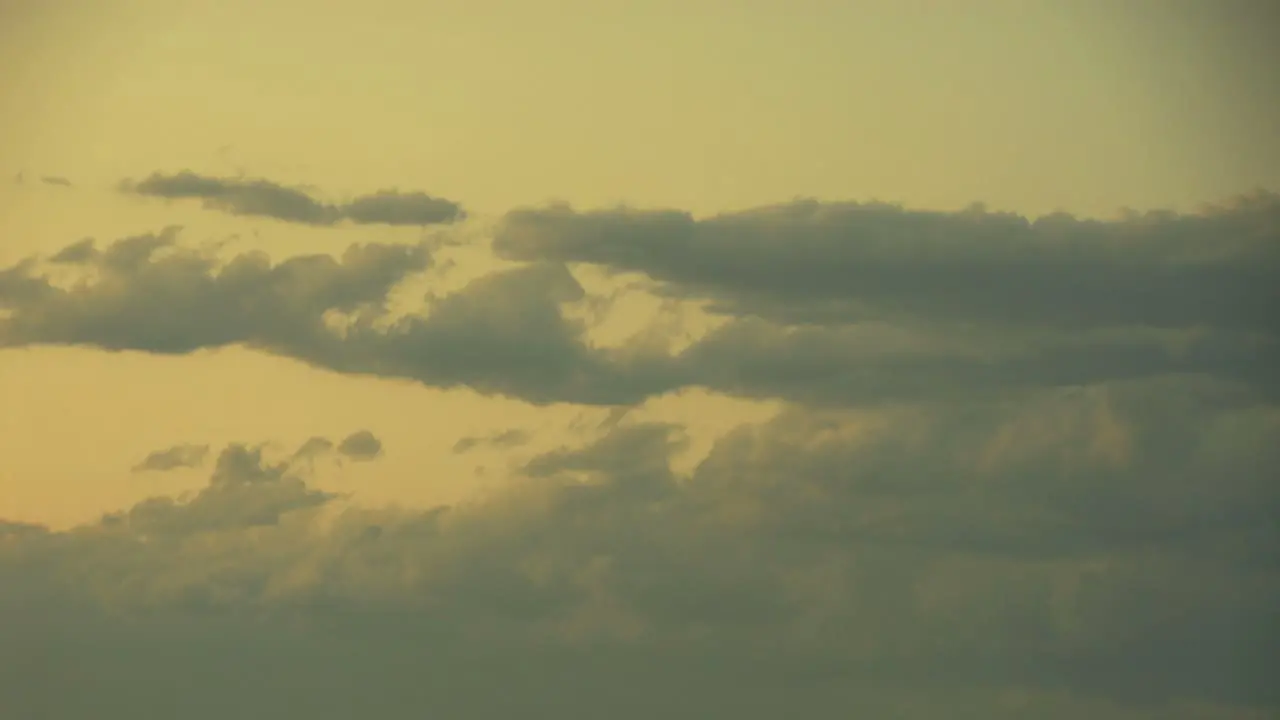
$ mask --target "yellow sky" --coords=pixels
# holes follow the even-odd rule
[[[990,1],[680,0],[494,0],[319,2],[292,0],[8,0],[0,12],[0,266],[92,235],[104,240],[182,223],[195,241],[230,236],[278,255],[338,249],[352,240],[411,238],[404,230],[302,229],[121,197],[110,189],[123,178],[186,168],[211,174],[245,173],[314,187],[335,199],[392,186],[444,195],[486,216],[557,197],[585,207],[620,203],[684,208],[702,214],[808,196],[830,199],[885,199],[929,208],[957,208],[973,202],[1034,215],[1058,210],[1106,216],[1122,206],[1190,208],[1260,186],[1280,187],[1280,144],[1270,123],[1280,106],[1265,90],[1263,36],[1235,4]],[[44,349],[0,352],[0,516],[65,524],[195,480],[129,476],[128,467],[149,451],[180,442],[274,439],[287,444],[368,427],[385,440],[389,456],[368,496],[417,502],[457,496],[477,480],[475,457],[458,458],[447,451],[458,438],[509,427],[546,428],[539,445],[555,444],[580,409],[535,410],[521,404],[380,381],[345,378],[238,351],[177,359]],[[705,409],[694,414],[710,428],[722,432],[740,411]],[[73,187],[41,185],[45,175],[67,178]]]
[[[803,195],[897,199],[926,206],[957,206],[977,199],[1016,210],[1108,213],[1118,205],[1189,204],[1275,179],[1277,143],[1264,122],[1275,105],[1248,98],[1265,87],[1258,39],[1239,27],[1238,11],[1174,3],[1024,2],[656,1],[632,2],[491,0],[330,2],[21,0],[7,12],[3,64],[6,167],[69,176],[94,186],[161,167],[236,167],[341,193],[387,184],[429,187],[491,212],[556,196],[584,203],[670,204],[706,212]]]

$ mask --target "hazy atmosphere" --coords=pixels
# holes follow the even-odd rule
[[[619,0],[0,0],[0,573],[0,716],[3,720],[560,718],[981,718],[1246,720],[1279,718],[1280,544],[1280,94],[1273,79],[1280,11],[1267,2],[1167,0]]]

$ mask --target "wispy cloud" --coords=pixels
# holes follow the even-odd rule
[[[215,177],[183,171],[173,174],[154,173],[140,181],[123,181],[121,190],[138,195],[174,200],[200,200],[206,208],[236,215],[267,217],[286,222],[314,225],[330,225],[345,221],[360,224],[419,226],[452,223],[465,217],[465,213],[457,203],[416,191],[404,192],[390,188],[357,197],[346,203],[326,203],[303,189],[285,186],[269,180]]]
[[[200,467],[204,462],[210,450],[209,445],[202,445],[184,444],[149,453],[139,464],[134,467],[134,472],[161,471]]]
[[[468,436],[457,441],[452,448],[455,453],[464,453],[481,446],[506,449],[519,446],[529,442],[530,434],[522,429],[512,428],[483,436]]]

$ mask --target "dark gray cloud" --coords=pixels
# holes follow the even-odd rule
[[[0,272],[0,306],[14,311],[14,316],[0,322],[0,344],[78,344],[113,350],[133,349],[166,354],[237,344],[307,354],[338,343],[338,335],[326,328],[326,312],[356,313],[384,308],[389,292],[402,278],[431,266],[431,256],[423,245],[354,244],[338,259],[325,255],[301,255],[273,265],[265,253],[242,253],[223,264],[210,255],[176,245],[176,227],[163,232],[124,238],[100,250],[90,241],[81,241],[53,256],[62,263],[76,262],[97,273],[96,279],[68,289],[56,287],[47,278],[31,274],[27,263]]]
[[[917,211],[881,204],[798,202],[697,220],[685,212],[624,210],[577,212],[565,206],[509,212],[497,236],[494,249],[507,258],[583,262],[648,276],[673,295],[708,298],[720,312],[757,315],[784,323],[829,323],[881,320],[1056,328],[1078,331],[1103,327],[1214,328],[1276,334],[1280,281],[1280,195],[1260,194],[1199,214],[1150,213],[1113,221],[1083,220],[1060,214],[1035,220],[976,208],[960,212]]]
[[[380,457],[383,451],[382,442],[371,432],[367,430],[360,430],[349,435],[338,444],[336,449],[340,454],[349,459],[359,461],[368,461]]]
[[[397,318],[388,316],[387,299],[401,281],[431,266],[429,245],[354,245],[341,256],[303,255],[272,263],[264,254],[249,252],[221,261],[178,244],[175,227],[156,234],[126,238],[101,249],[90,241],[77,242],[51,257],[54,262],[79,264],[93,274],[71,287],[56,285],[33,258],[0,272],[0,346],[63,344],[173,354],[237,344],[346,373],[410,379],[435,387],[465,387],[539,403],[629,404],[683,387],[701,387],[737,395],[843,405],[1010,392],[1177,375],[1197,375],[1233,381],[1268,395],[1275,394],[1280,340],[1259,321],[1242,325],[1223,314],[1222,325],[1207,325],[1207,315],[1186,326],[1132,326],[1117,305],[1118,326],[1016,326],[1001,322],[948,322],[916,315],[851,322],[785,324],[780,317],[737,317],[675,354],[643,345],[604,350],[588,343],[585,324],[565,312],[565,304],[591,300],[563,263],[535,261],[480,277],[450,295],[431,298],[421,311]],[[1250,272],[1270,272],[1263,257],[1239,281],[1248,287]],[[1242,244],[1229,235],[1217,245],[1223,254]],[[329,321],[344,316],[342,328]]]
[[[520,708],[538,718],[587,711],[612,717],[774,717],[801,707],[826,717],[861,712],[890,716],[1268,718],[1280,705],[1269,671],[1276,664],[1274,609],[1280,597],[1275,466],[1280,457],[1280,409],[1218,383],[1183,379],[1042,392],[1016,399],[836,411],[790,407],[772,420],[731,431],[691,473],[673,471],[670,457],[685,444],[682,427],[622,421],[594,440],[535,456],[512,487],[485,500],[426,511],[346,508],[254,445],[224,448],[206,488],[189,500],[154,499],[74,531],[0,530],[0,611],[22,622],[0,623],[0,646],[23,659],[0,673],[0,691],[19,708],[69,718],[93,703],[100,716],[180,707],[195,719],[278,710],[326,718],[362,713],[503,717]]]
[[[393,320],[387,317],[387,298],[402,280],[432,265],[427,243],[412,245],[362,244],[349,247],[338,260],[326,255],[297,256],[274,264],[261,252],[244,253],[224,261],[176,244],[176,228],[123,239],[100,250],[84,240],[54,255],[60,262],[78,261],[95,275],[70,288],[59,287],[30,260],[0,271],[0,308],[11,312],[0,316],[0,347],[60,344],[178,355],[205,348],[242,345],[346,373],[406,378],[441,387],[469,386],[481,392],[505,394],[536,402],[575,401],[593,403],[632,402],[671,385],[641,363],[618,359],[585,345],[583,325],[566,317],[560,305],[583,298],[583,290],[562,264],[533,264],[491,274],[429,304],[426,313]],[[350,320],[343,328],[327,321],[337,313]]]
[[[206,208],[235,215],[268,217],[287,222],[315,225],[330,225],[344,221],[362,224],[421,226],[455,222],[465,216],[461,206],[451,201],[431,196],[419,191],[405,192],[389,189],[358,197],[347,203],[332,204],[320,200],[304,189],[284,186],[266,179],[248,179],[207,176],[184,170],[174,174],[155,173],[140,181],[125,181],[121,186],[123,190],[140,195],[175,200],[201,200]]]
[[[183,444],[150,453],[139,464],[134,467],[134,472],[155,471],[165,471],[188,468],[196,468],[201,466],[208,455],[210,449],[208,445]]]

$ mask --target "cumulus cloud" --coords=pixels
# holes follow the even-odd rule
[[[305,441],[291,456],[291,463],[304,462],[313,467],[316,460],[326,456],[346,459],[358,462],[366,462],[380,458],[383,454],[382,441],[369,430],[360,430],[354,432],[337,442],[322,436],[314,436]]]
[[[337,451],[346,458],[357,461],[366,461],[378,458],[383,452],[382,442],[371,432],[367,430],[361,430],[353,433],[342,440],[337,446]]]
[[[166,471],[178,469],[200,467],[204,462],[210,450],[209,445],[184,444],[153,452],[147,455],[139,464],[134,467],[134,472],[155,471]]]
[[[286,222],[314,225],[330,225],[345,221],[357,224],[375,224],[399,226],[422,226],[449,223],[463,219],[465,213],[457,203],[418,191],[404,192],[393,189],[385,189],[355,198],[347,203],[331,204],[318,199],[304,189],[288,187],[266,179],[248,179],[207,176],[184,170],[174,174],[155,173],[140,181],[124,181],[121,190],[139,195],[174,200],[200,200],[206,208],[235,215],[267,217]]]
[[[670,458],[686,446],[682,426],[624,420],[579,443],[531,458],[506,490],[481,500],[429,510],[364,508],[315,489],[285,461],[271,461],[257,445],[224,448],[205,488],[187,500],[153,499],[91,525],[61,532],[0,527],[0,607],[25,621],[0,625],[0,644],[38,659],[0,677],[10,702],[58,717],[74,715],[91,696],[102,714],[178,707],[194,718],[305,711],[320,719],[355,713],[501,718],[522,707],[537,717],[587,712],[615,717],[770,717],[799,709],[822,715],[856,712],[927,719],[963,711],[984,717],[1266,717],[1280,702],[1268,672],[1279,661],[1273,638],[1280,572],[1274,552],[1280,493],[1271,479],[1280,445],[1277,407],[1219,383],[1176,379],[1038,392],[1032,397],[850,409],[789,406],[769,421],[732,430],[692,471],[674,471]],[[71,676],[95,692],[56,692]]]

